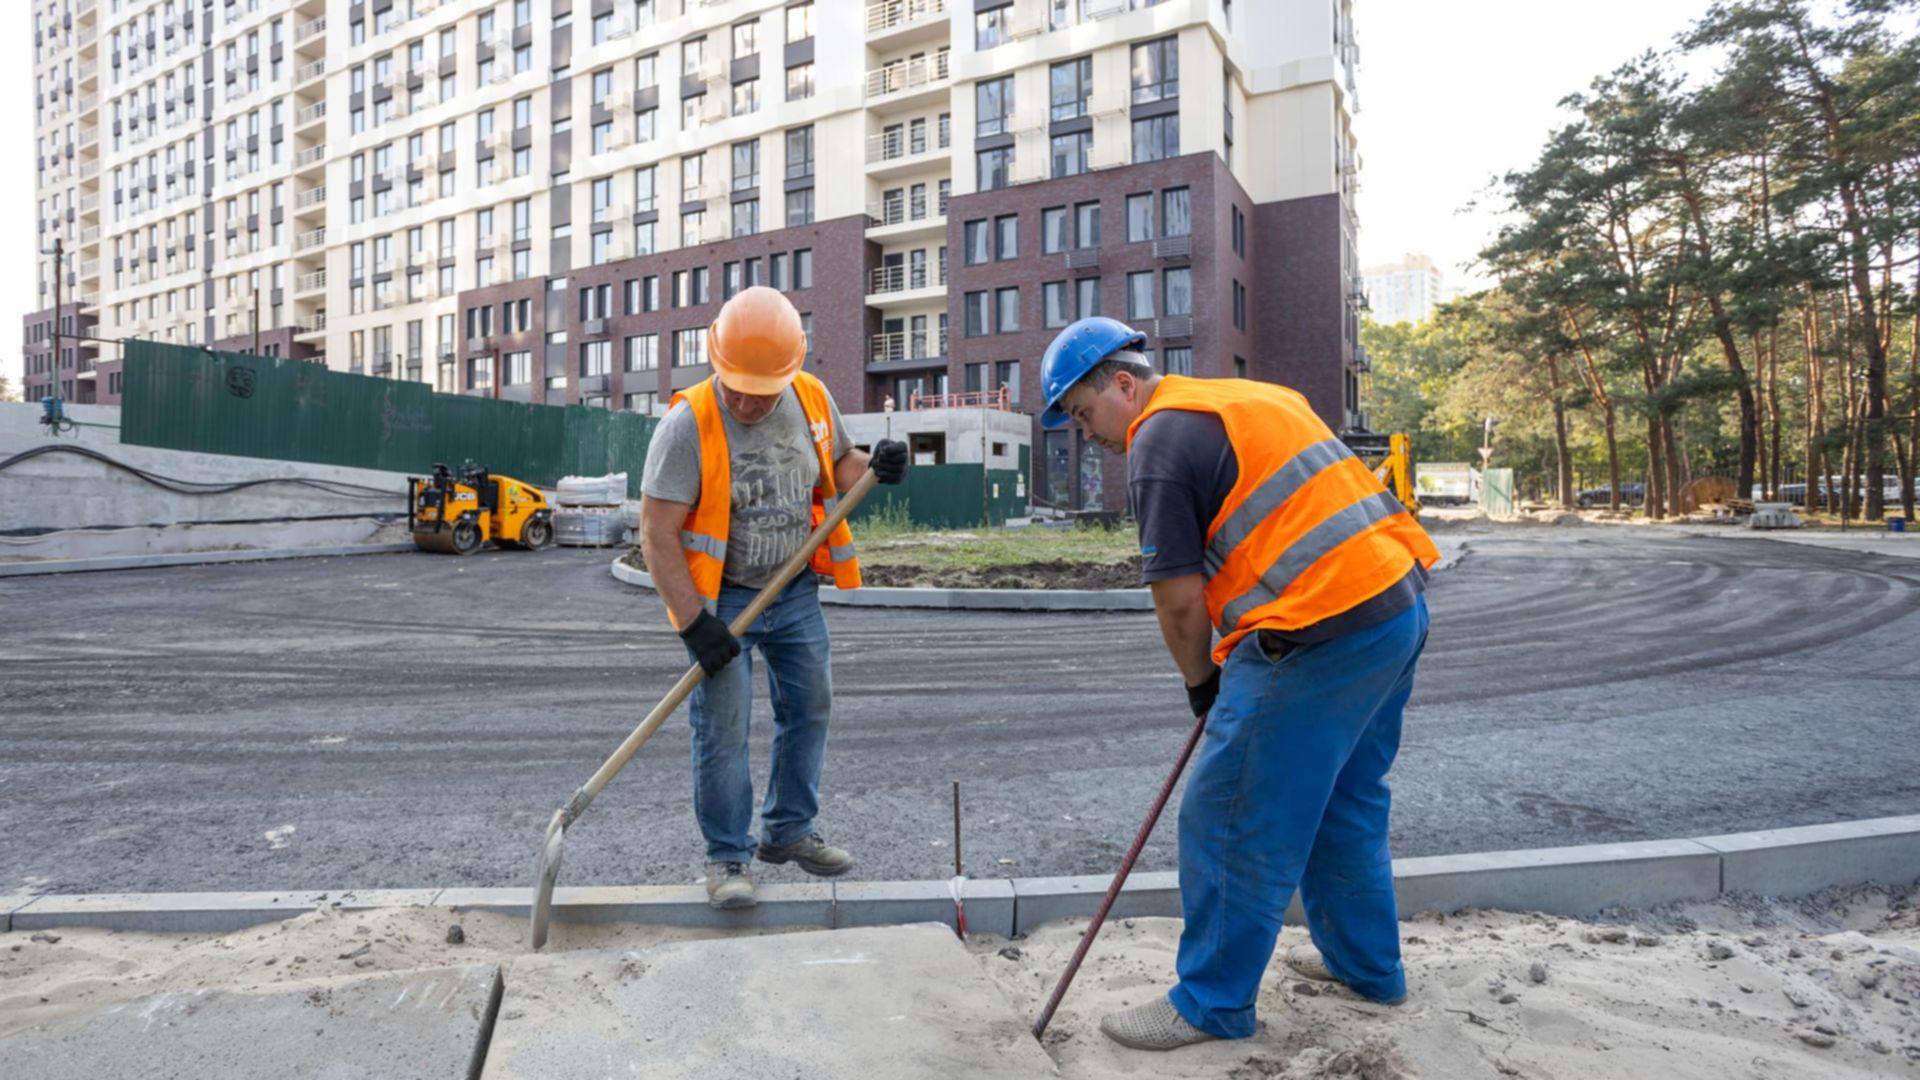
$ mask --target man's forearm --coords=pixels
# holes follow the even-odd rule
[[[1204,580],[1201,575],[1194,574],[1155,582],[1150,586],[1161,631],[1168,649],[1188,686],[1198,685],[1210,677],[1215,666],[1211,657],[1213,629],[1204,598]]]
[[[681,548],[678,526],[668,528],[658,523],[649,523],[642,531],[641,546],[648,570],[656,591],[669,608],[676,626],[684,628],[704,609],[704,604],[695,587]]]
[[[834,482],[837,491],[847,492],[869,468],[870,456],[866,451],[854,449],[849,451],[836,462],[834,468]]]

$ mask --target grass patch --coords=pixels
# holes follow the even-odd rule
[[[876,519],[853,526],[862,565],[916,567],[932,571],[980,570],[1037,563],[1130,564],[1138,557],[1137,537],[1132,527],[1055,529],[1039,527],[935,531],[914,528],[901,517],[896,519],[876,515]]]

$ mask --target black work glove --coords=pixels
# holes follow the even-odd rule
[[[870,466],[881,484],[897,484],[903,481],[909,462],[909,452],[907,444],[898,440],[883,440],[876,444],[871,455]]]
[[[693,652],[699,664],[707,676],[712,677],[742,652],[740,644],[723,621],[710,612],[704,611],[679,634]]]
[[[1221,669],[1216,665],[1207,679],[1198,686],[1187,686],[1187,693],[1194,716],[1198,718],[1207,715],[1217,699],[1220,687]]]

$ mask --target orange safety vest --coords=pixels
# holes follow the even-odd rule
[[[1417,561],[1430,568],[1440,559],[1436,547],[1405,508],[1324,424],[1298,392],[1271,384],[1239,379],[1199,379],[1170,375],[1163,377],[1141,415],[1128,430],[1128,446],[1146,418],[1169,408],[1219,415],[1238,462],[1238,479],[1208,530],[1204,595],[1210,617],[1222,636],[1212,656],[1222,664],[1242,637],[1258,629],[1299,630],[1350,610],[1399,582]]]
[[[687,401],[698,426],[701,464],[701,494],[682,528],[681,542],[696,591],[711,604],[719,598],[729,535],[733,494],[731,460],[718,394],[710,378],[675,395],[673,402]],[[835,440],[828,390],[816,377],[802,372],[792,385],[806,418],[819,461],[820,479],[813,489],[811,519],[816,528],[838,502],[832,454]],[[860,588],[861,578],[850,528],[843,522],[830,532],[825,544],[814,552],[811,567],[814,573],[831,575],[838,589]]]

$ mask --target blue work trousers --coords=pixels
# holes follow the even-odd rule
[[[1223,668],[1220,692],[1195,757],[1179,813],[1179,877],[1185,922],[1177,957],[1178,982],[1168,997],[1189,1023],[1221,1038],[1247,1037],[1255,1030],[1255,1000],[1294,890],[1299,887],[1313,941],[1335,977],[1369,999],[1392,1002],[1405,995],[1388,840],[1390,793],[1386,778],[1399,746],[1403,714],[1429,624],[1423,598],[1390,620],[1325,642],[1295,648],[1274,661],[1251,634],[1239,642]]]
[[[819,786],[832,700],[829,638],[813,573],[801,573],[741,636],[742,654],[694,689],[690,705],[694,810],[706,843],[708,863],[751,862],[758,845],[752,834],[753,792],[748,746],[755,650],[766,663],[774,726],[768,787],[761,813],[764,841],[786,845],[812,834],[819,805]],[[721,588],[716,615],[729,625],[750,603],[758,591],[729,585]]]

